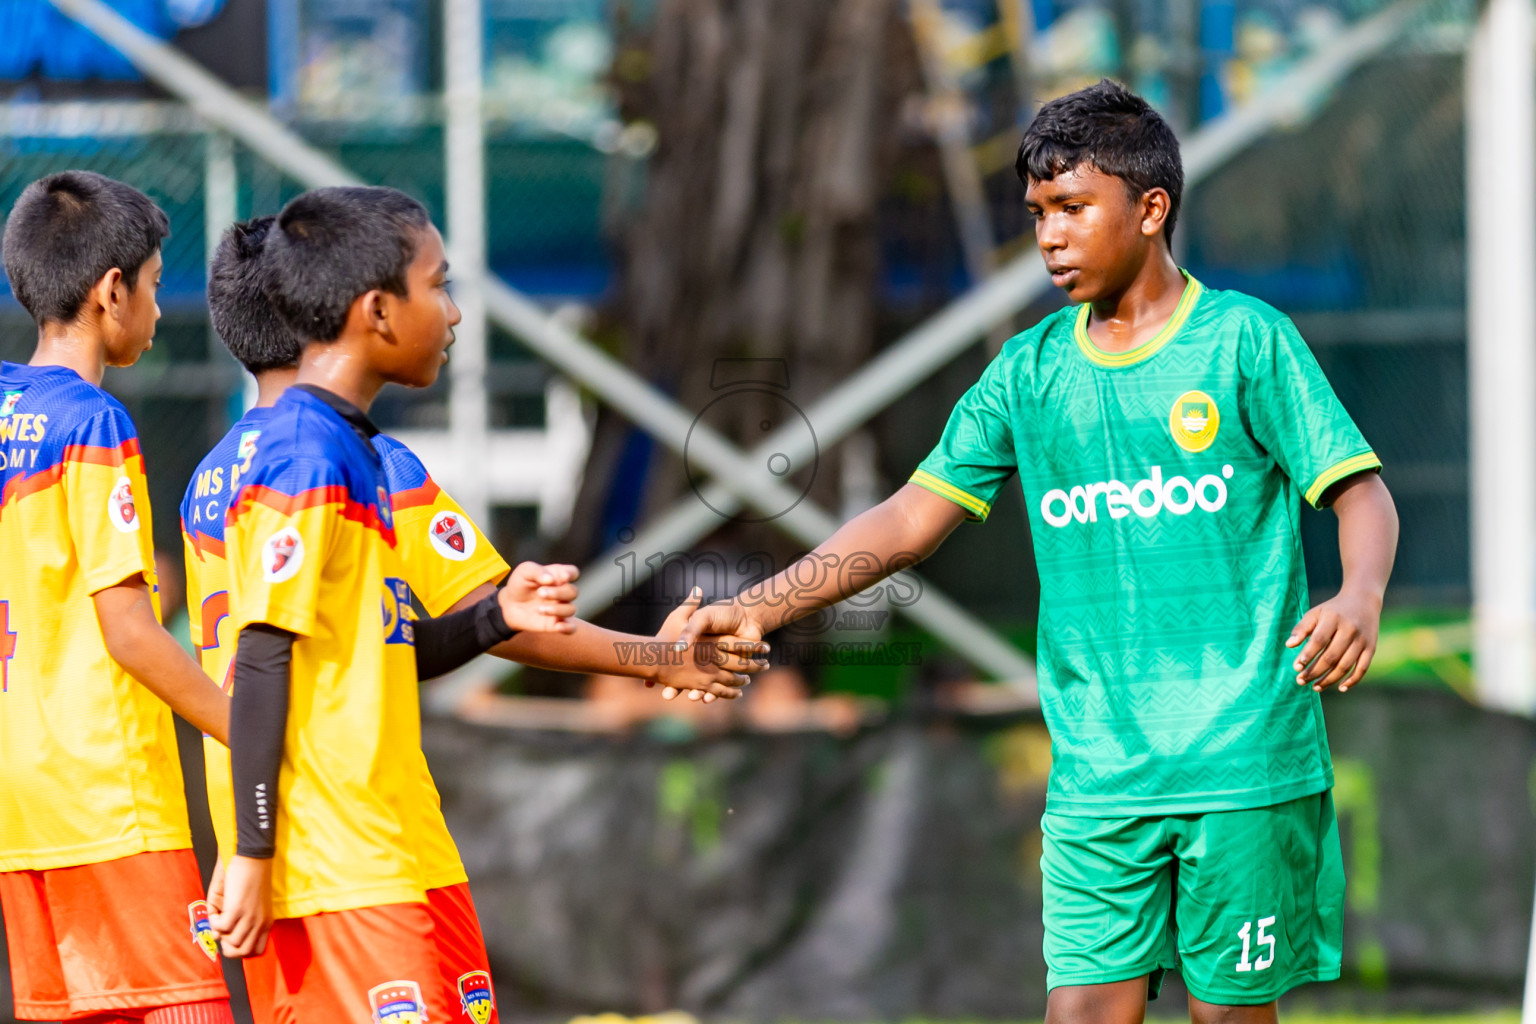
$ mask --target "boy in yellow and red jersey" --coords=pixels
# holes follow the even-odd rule
[[[225,680],[232,663],[234,632],[228,621],[228,571],[223,541],[225,513],[274,403],[295,378],[301,348],[295,335],[282,323],[265,294],[259,262],[262,244],[274,218],[265,216],[227,229],[213,259],[209,275],[209,305],[215,329],[231,352],[257,380],[258,401],[198,466],[181,507],[186,552],[188,606],[206,671]],[[405,579],[430,615],[440,615],[478,600],[511,570],[497,551],[405,446],[381,433],[371,441],[382,458]],[[443,986],[476,1023],[497,1019],[486,954],[462,862],[441,816],[435,786],[422,760],[427,818],[418,832]],[[618,664],[617,645],[644,639],[608,631],[577,620],[572,634],[521,633],[492,652],[571,670],[616,673],[637,671]],[[648,672],[647,682],[678,690],[736,682],[734,672],[756,671],[752,660],[726,653],[717,665],[680,657]],[[228,751],[212,739],[205,741],[210,806],[222,856],[231,856],[234,845],[234,819]],[[272,1019],[273,956],[266,954],[243,960],[253,1012],[258,1024]],[[695,601],[675,611],[656,640],[672,641]],[[222,902],[220,875],[210,893],[210,903]]]
[[[244,623],[236,656],[237,736],[270,713],[248,687],[267,688],[259,662],[272,625],[286,632],[292,667],[284,668],[295,703],[308,688],[326,689],[312,665],[300,665],[310,614],[305,604],[247,607],[246,597],[308,591],[302,563],[322,556],[337,580],[353,579],[355,551],[367,550],[398,577],[386,576],[386,613],[337,624],[332,603],[316,596],[315,619],[331,613],[326,634],[379,633],[351,643],[346,658],[355,669],[382,650],[385,669],[353,672],[353,676],[383,676],[381,706],[402,711],[402,679],[429,676],[485,649],[495,639],[480,629],[508,599],[468,597],[468,591],[505,573],[505,564],[423,472],[401,487],[377,459],[382,449],[396,474],[409,453],[383,448],[356,400],[303,380],[308,375],[345,389],[344,395],[369,400],[385,379],[419,385],[435,377],[456,311],[444,292],[441,242],[418,204],[388,189],[343,189],[315,192],[292,203],[265,246],[304,250],[277,293],[304,308],[286,318],[313,327],[300,370],[300,383],[275,403],[226,523],[234,625]],[[453,841],[442,828],[435,793],[413,746],[424,787],[376,770],[365,799],[397,810],[395,827],[415,830],[416,866],[404,863],[405,841],[389,846],[390,825],[338,808],[309,812],[294,804],[307,797],[302,758],[283,758],[278,785],[243,785],[246,744],[238,737],[233,750],[239,831],[220,928],[232,956],[260,949],[264,876],[276,875],[275,1018],[350,1012],[429,1013],[436,1019],[493,1014],[487,971],[449,969],[453,957],[472,949],[484,965],[484,950]],[[279,851],[275,866],[262,866],[261,816],[274,790],[297,836],[301,818],[347,823],[332,835],[351,834],[329,851],[298,843]],[[394,888],[358,892],[318,892],[311,905],[292,897],[322,889],[315,877],[359,859],[367,846],[370,864],[395,864]],[[522,634],[497,650],[503,653],[530,638],[612,651],[611,635],[584,623],[566,623],[572,636]],[[308,500],[323,489],[319,502],[342,506],[341,547],[318,557],[308,552],[327,544]],[[446,658],[428,631],[463,616],[475,616],[476,635]],[[413,624],[408,613],[411,583],[433,590],[420,596],[429,611],[470,602],[462,612]],[[377,524],[379,538],[409,529],[417,541],[380,544],[348,530],[351,521]],[[287,713],[285,745],[309,732],[326,735],[326,722],[298,723]],[[394,521],[388,490],[401,493],[402,520]],[[529,592],[523,581],[540,567],[520,567],[512,582]],[[479,550],[487,560],[476,570],[446,563],[470,562]],[[407,896],[412,866],[424,893]],[[552,600],[574,589],[551,581]],[[339,293],[304,297],[322,283]],[[416,641],[415,673],[407,660],[411,636]],[[257,557],[257,568],[243,561],[242,544]],[[445,935],[445,922],[465,926],[457,935]],[[346,285],[347,274],[377,286]],[[349,703],[363,689],[349,685]],[[351,604],[360,588],[349,582]]]
[[[39,324],[39,344],[29,365],[0,363],[0,876],[17,1016],[23,1019],[190,1024],[232,1021],[218,961],[195,931],[201,908],[201,879],[192,852],[171,710],[218,738],[226,737],[229,702],[159,625],[149,502],[136,431],[125,409],[99,386],[105,365],[130,366],[152,343],[166,217],[145,195],[121,183],[87,172],[63,172],[30,184],[9,214],[4,237],[4,263],[15,295]]]

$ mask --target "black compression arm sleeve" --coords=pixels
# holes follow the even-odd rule
[[[517,632],[507,626],[498,601],[499,590],[469,608],[431,619],[420,620],[415,625],[415,655],[418,678],[424,681],[452,671],[499,643],[512,637]]]
[[[230,732],[231,761],[237,831],[236,853],[243,857],[268,858],[274,856],[279,772],[282,761],[290,697],[290,667],[294,634],[265,624],[251,624],[240,631],[235,657]]]

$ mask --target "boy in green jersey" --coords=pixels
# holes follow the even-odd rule
[[[1040,697],[1054,747],[1042,855],[1049,1024],[1139,1022],[1166,969],[1182,969],[1195,1022],[1277,1020],[1276,998],[1295,985],[1339,976],[1344,884],[1320,691],[1347,690],[1363,678],[1375,650],[1382,600],[1395,553],[1398,520],[1376,457],[1346,413],[1290,320],[1256,298],[1207,288],[1178,268],[1169,250],[1184,180],[1173,131],[1142,99],[1108,81],[1045,104],[1025,134],[1016,163],[1051,279],[1076,302],[1012,339],[955,408],[937,446],[898,493],[848,523],[787,572],[727,602],[699,610],[682,636],[730,632],[752,639],[874,584],[882,575],[823,570],[872,555],[891,571],[931,553],[962,520],[985,520],[1001,487],[1017,472],[1026,498],[1041,587],[1038,657]],[[1338,596],[1309,610],[1298,524],[1301,501],[1335,510],[1344,580]]]

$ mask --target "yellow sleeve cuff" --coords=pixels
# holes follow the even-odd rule
[[[987,518],[991,509],[990,503],[958,487],[923,470],[919,469],[911,475],[909,482],[928,490],[959,505],[967,514],[967,518],[980,522]]]
[[[1341,480],[1360,472],[1381,468],[1382,463],[1372,450],[1340,461],[1319,474],[1306,490],[1304,496],[1306,501],[1315,508],[1319,508],[1319,502],[1329,487]]]

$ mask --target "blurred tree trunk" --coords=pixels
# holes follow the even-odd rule
[[[657,139],[638,208],[619,226],[619,289],[607,315],[627,364],[695,411],[712,402],[711,368],[719,357],[783,358],[790,374],[787,398],[801,409],[870,358],[879,270],[876,212],[897,153],[904,102],[921,87],[902,0],[662,0],[644,35],[621,39],[614,71],[625,121],[653,124]],[[615,482],[622,462],[633,463],[633,434],[624,418],[604,408],[565,553],[580,559],[598,554],[606,541],[602,524],[638,527],[688,490],[682,461],[657,446],[651,454],[634,521],[614,523]],[[747,392],[710,413],[709,423],[747,446],[757,442],[773,395]],[[812,494],[824,501],[837,495],[835,464],[823,452]]]

